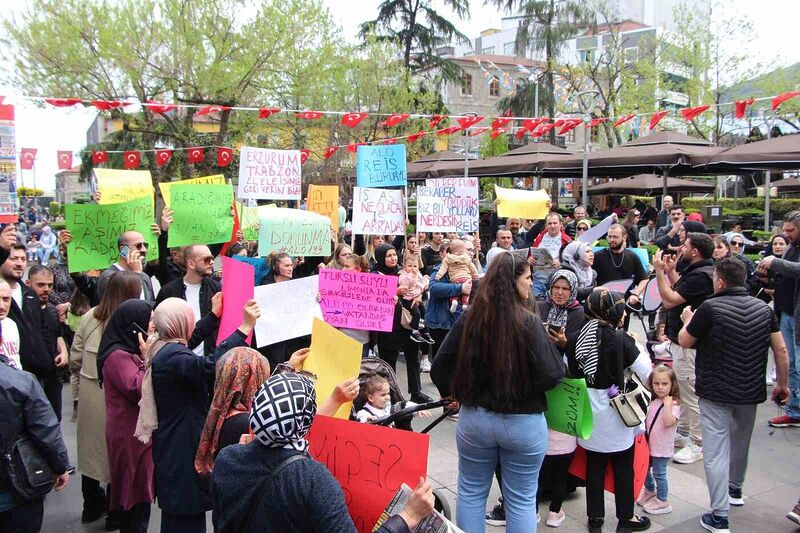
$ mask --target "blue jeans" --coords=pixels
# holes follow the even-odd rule
[[[55,259],[58,259],[58,248],[43,248],[39,250],[38,254],[41,264],[46,266],[50,256],[52,254]]]
[[[668,497],[668,490],[667,467],[670,458],[664,457],[654,457],[650,456],[650,467],[645,482],[645,487],[647,491],[655,492],[658,499],[662,501],[667,501]]]
[[[790,398],[787,404],[786,411],[787,415],[793,418],[800,418],[800,363],[796,359],[800,354],[800,348],[795,343],[795,320],[793,316],[782,312],[780,323],[780,329],[787,347],[789,359],[789,380]]]
[[[459,457],[458,496],[456,519],[458,527],[469,533],[480,533],[485,531],[485,517],[486,505],[496,465],[500,463],[502,475],[502,490],[505,508],[507,533],[536,532],[536,497],[539,473],[548,444],[547,425],[543,414],[502,414],[479,408],[462,406],[456,428],[456,438]]]

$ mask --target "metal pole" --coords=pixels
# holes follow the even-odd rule
[[[588,157],[589,149],[588,145],[589,135],[589,129],[588,125],[590,120],[589,116],[584,116],[583,120],[584,124],[584,128],[583,132],[584,136],[584,150],[583,154],[582,177],[581,187],[582,205],[588,209]]]
[[[771,171],[767,170],[765,174],[764,190],[765,194],[765,208],[764,231],[771,232],[770,221],[771,197]],[[767,139],[771,138],[771,128],[765,114],[764,117],[764,121],[767,128]]]
[[[538,76],[536,80],[535,91],[534,113],[534,117],[538,116],[539,108],[539,83]]]

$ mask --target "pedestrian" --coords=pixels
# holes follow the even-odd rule
[[[464,241],[457,239],[450,241],[449,250],[442,262],[436,274],[436,279],[440,281],[443,276],[448,275],[452,283],[462,283],[468,279],[476,280],[479,276],[478,271],[472,261],[472,258],[467,254]],[[468,307],[468,297],[462,295],[451,300],[450,311],[454,314],[458,309],[460,305],[462,311]]]
[[[649,278],[642,262],[637,255],[626,248],[627,232],[621,224],[615,223],[610,226],[607,234],[608,248],[599,251],[595,254],[592,268],[597,272],[596,283],[600,286],[610,281],[623,280],[632,280],[631,288],[627,292],[627,303],[632,306],[638,306]]]
[[[583,220],[588,220],[587,215],[586,208],[581,205],[577,205],[573,210],[573,217],[571,221],[565,225],[565,232],[570,238],[575,239],[578,235],[577,224]]]
[[[552,212],[547,215],[546,220],[545,230],[538,235],[533,242],[533,248],[539,248],[546,249],[549,253],[552,259],[549,265],[536,264],[533,275],[533,282],[534,294],[537,299],[543,298],[548,289],[548,280],[552,273],[561,266],[560,258],[562,248],[573,241],[564,231],[562,225],[561,217],[558,213]]]
[[[562,268],[569,269],[575,274],[577,281],[577,299],[580,303],[585,302],[587,295],[595,288],[597,274],[593,267],[595,255],[593,250],[590,244],[582,241],[573,241],[564,248],[562,252]]]
[[[641,213],[636,209],[631,209],[626,215],[625,219],[622,224],[627,233],[627,243],[628,247],[637,248],[639,247],[639,232],[638,227],[641,217]]]
[[[451,283],[449,276],[443,276],[437,281],[438,270],[441,264],[437,264],[432,270],[428,302],[426,309],[426,325],[432,338],[435,342],[430,349],[429,358],[432,363],[445,338],[460,314],[451,311],[451,299],[461,295],[470,295],[472,291],[473,281],[468,279],[462,283]],[[445,255],[449,249],[449,243],[440,246],[440,254]]]
[[[344,243],[340,243],[335,246],[333,257],[325,266],[326,268],[340,270],[344,269],[346,260],[352,255],[352,250],[350,246]]]

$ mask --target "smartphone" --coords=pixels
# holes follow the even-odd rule
[[[147,331],[146,331],[140,326],[134,322],[132,322],[131,325],[132,329],[131,332],[135,335],[141,333],[145,339],[147,339],[149,335]]]
[[[130,252],[130,248],[127,246],[123,246],[120,250],[120,257],[125,258],[127,258]]]
[[[558,335],[561,331],[560,327],[548,324],[547,328],[550,333],[554,335]]]

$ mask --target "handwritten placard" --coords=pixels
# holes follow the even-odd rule
[[[230,241],[233,228],[233,219],[232,215],[233,197],[232,187],[226,184],[216,185],[196,185],[174,184],[171,189],[171,196],[174,222],[170,226],[168,236],[168,246],[173,247],[182,246],[190,244],[207,244],[222,243]]]
[[[176,185],[219,184],[224,184],[225,182],[224,175],[219,174],[217,175],[213,175],[171,182],[162,182],[158,184],[166,207],[171,205],[171,188]]]
[[[479,178],[439,178],[426,180],[426,185],[433,189],[433,195],[444,199],[448,214],[456,216],[456,227],[454,231],[460,233],[474,233],[479,231]]]
[[[495,185],[495,190],[497,202],[497,214],[501,217],[514,217],[534,219],[542,219],[546,217],[550,210],[550,198],[546,190],[534,191],[501,188]]]
[[[217,340],[217,346],[238,328],[242,320],[242,310],[247,301],[253,298],[254,292],[254,267],[246,263],[227,257],[222,257],[222,278],[223,308]],[[246,338],[249,345],[252,333]]]
[[[271,199],[301,199],[301,152],[297,150],[277,150],[245,146],[241,148],[238,187],[238,198]]]
[[[403,202],[403,191],[399,190],[354,187],[353,212],[353,233],[366,235],[370,234],[391,235],[403,234],[405,230],[405,214]]]
[[[153,221],[153,199],[152,194],[148,197],[143,197],[118,204],[65,204],[65,227],[72,235],[72,241],[67,244],[68,268],[70,272],[78,272],[96,269],[104,269],[119,259],[119,252],[117,238],[127,231],[139,231],[149,243],[147,260],[156,259],[158,255],[157,238],[150,229]]]
[[[329,217],[331,221],[331,225],[334,230],[338,231],[339,227],[339,190],[338,186],[325,186],[310,184],[308,188],[307,209],[308,211],[320,214]]]
[[[404,144],[382,145],[357,146],[357,166],[356,170],[357,186],[362,187],[384,187],[405,186],[407,182],[406,159],[406,148]]]
[[[634,490],[633,494],[639,494],[645,481],[650,461],[648,444],[644,435],[638,435],[634,441],[634,465],[633,463],[634,477],[633,482],[634,486]],[[575,451],[575,455],[569,469],[569,473],[581,479],[586,480],[586,451],[579,445]],[[614,494],[615,488],[613,470],[611,461],[610,460],[605,470],[604,485],[605,490]]]
[[[424,232],[452,232],[456,231],[457,221],[456,216],[450,214],[446,204],[446,199],[435,195],[435,188],[421,186],[417,188],[417,206],[416,223],[417,231]]]
[[[585,379],[565,378],[557,387],[545,393],[547,398],[547,410],[545,414],[549,429],[584,439],[588,439],[592,434],[593,420]]]
[[[310,334],[314,317],[321,319],[322,315],[317,299],[318,289],[318,276],[313,276],[273,284],[255,287],[254,297],[261,309],[268,312],[262,312],[256,323],[255,330],[257,344],[258,348],[278,342]]]
[[[319,290],[322,311],[325,322],[335,327],[386,332],[392,331],[395,307],[394,297],[397,291],[398,278],[393,276],[329,269],[319,269]]]
[[[123,170],[94,168],[93,172],[96,182],[97,189],[101,194],[99,204],[115,204],[147,196],[152,198],[153,190],[152,179],[149,171],[143,170]]]
[[[274,251],[299,256],[327,256],[331,254],[331,230],[329,218],[318,214],[296,209],[280,208],[259,209],[259,254],[265,256]]]
[[[383,511],[403,483],[411,487],[416,487],[420,477],[426,478],[429,446],[429,435],[317,415],[308,435],[311,456],[326,466],[341,486],[349,513],[359,533],[370,533]]]

